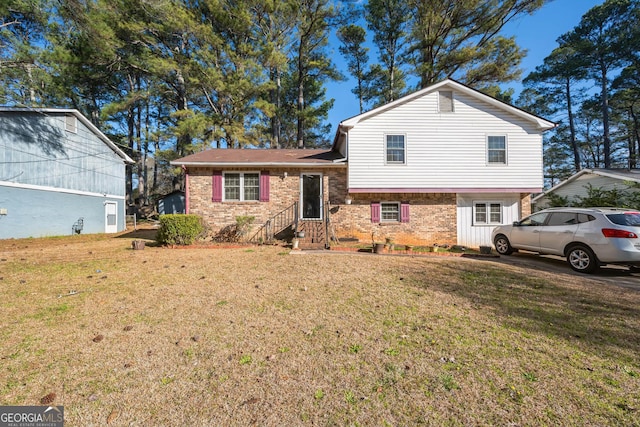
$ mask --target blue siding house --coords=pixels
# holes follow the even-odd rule
[[[85,117],[76,110],[68,109],[29,109],[0,107],[0,239],[50,236],[77,233],[113,233],[125,230],[125,166],[134,162]]]

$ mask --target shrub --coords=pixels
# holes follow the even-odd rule
[[[220,242],[237,242],[246,238],[251,229],[253,223],[256,218],[252,216],[236,216],[236,223],[227,226],[221,229],[214,238],[215,241]]]
[[[187,245],[191,244],[196,240],[201,238],[205,235],[206,229],[202,218],[197,215],[185,214],[168,214],[159,216],[160,226],[156,238],[159,243],[166,245]]]

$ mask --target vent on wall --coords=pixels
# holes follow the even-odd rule
[[[450,113],[454,112],[453,91],[439,91],[439,111],[442,113]]]
[[[65,130],[69,132],[76,133],[77,133],[77,119],[75,116],[71,115],[66,115],[65,118]]]

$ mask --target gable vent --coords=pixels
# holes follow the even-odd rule
[[[454,112],[453,91],[439,91],[439,111],[443,113],[450,113]]]
[[[77,133],[77,118],[73,115],[66,115],[65,118],[65,130],[69,132],[76,133]]]

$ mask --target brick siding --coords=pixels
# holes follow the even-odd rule
[[[189,168],[189,201],[190,213],[202,216],[214,232],[234,223],[236,216],[255,216],[254,231],[272,217],[299,200],[301,173],[323,173],[324,200],[330,210],[330,218],[333,231],[338,238],[354,238],[364,242],[370,242],[373,234],[374,241],[382,241],[388,237],[397,242],[408,244],[455,244],[457,240],[457,214],[455,193],[408,193],[404,194],[355,193],[350,195],[352,202],[348,206],[345,201],[347,196],[347,176],[346,169],[298,168],[270,168],[270,193],[269,202],[212,202],[212,168]],[[410,202],[410,221],[406,223],[371,223],[371,201]],[[527,194],[520,194],[521,217],[531,214],[531,196]],[[258,171],[258,169],[229,168],[224,171]]]

